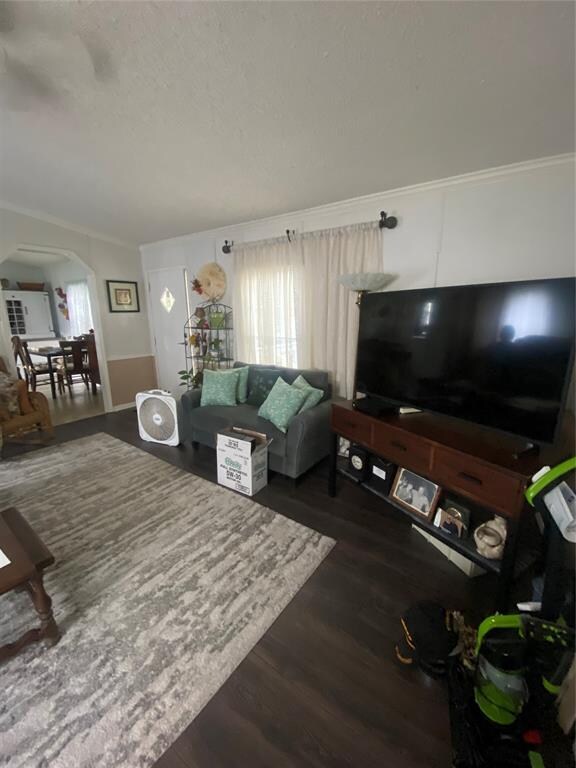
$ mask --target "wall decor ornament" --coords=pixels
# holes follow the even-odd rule
[[[57,308],[66,320],[69,320],[69,312],[67,302],[67,295],[65,291],[60,287],[53,289],[58,298]]]
[[[227,280],[225,271],[215,262],[211,262],[202,267],[192,281],[192,289],[200,295],[211,301],[218,301],[224,296],[227,286]]]

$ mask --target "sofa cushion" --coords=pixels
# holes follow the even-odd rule
[[[323,401],[330,399],[332,391],[328,373],[326,371],[318,370],[300,369],[284,368],[279,366],[251,364],[243,362],[234,362],[234,368],[249,366],[250,370],[249,377],[249,393],[251,382],[259,370],[275,371],[277,376],[281,376],[287,383],[291,384],[297,379],[299,375],[302,375],[310,385],[324,392]],[[261,405],[262,401],[254,404]]]
[[[7,414],[10,419],[20,415],[20,410],[17,380],[9,374],[4,372],[0,372],[0,409]]]
[[[268,396],[258,411],[258,415],[267,420],[272,422],[281,432],[286,433],[291,420],[299,411],[303,405],[308,394],[303,390],[295,388],[288,384],[280,377],[278,377]]]
[[[259,432],[264,434],[273,439],[268,451],[280,457],[284,457],[286,453],[286,436],[270,422],[258,416],[257,408],[246,404],[233,407],[211,406],[191,409],[189,417],[192,429],[212,435],[235,426]]]
[[[266,399],[280,375],[280,369],[274,368],[267,368],[256,366],[250,366],[248,378],[248,392],[247,403],[253,406],[260,407]]]
[[[306,396],[299,412],[305,411],[315,406],[323,400],[324,394],[323,390],[312,387],[302,375],[299,375],[291,386],[303,392]]]
[[[203,373],[203,381],[200,407],[211,406],[235,406],[237,401],[238,382],[240,374],[239,370],[221,372],[219,371],[205,370]]]
[[[248,395],[248,381],[249,369],[248,365],[243,367],[236,367],[229,369],[217,371],[222,374],[227,375],[237,376],[237,396],[236,398],[238,403],[245,403]]]
[[[236,368],[230,370],[237,370],[240,372],[238,384],[238,394],[237,399],[239,403],[244,403],[247,401],[248,393],[248,385],[249,367],[247,366]]]

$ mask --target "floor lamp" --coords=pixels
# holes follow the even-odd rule
[[[367,293],[381,290],[394,279],[393,275],[385,273],[353,273],[340,275],[338,278],[339,283],[350,290],[357,292],[356,303],[360,308],[363,296]],[[356,365],[355,367],[352,397],[354,402],[356,399]]]

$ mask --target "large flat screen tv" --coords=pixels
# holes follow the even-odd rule
[[[517,435],[536,443],[553,443],[565,400],[573,366],[575,327],[575,278],[562,278],[536,281],[460,286],[366,294],[361,304],[356,380],[357,391],[388,404],[408,406],[454,417]]]

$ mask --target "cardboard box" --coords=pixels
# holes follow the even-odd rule
[[[217,469],[218,483],[235,491],[251,496],[255,494],[268,484],[268,447],[271,442],[265,435],[242,430],[238,428],[234,428],[217,433]]]

